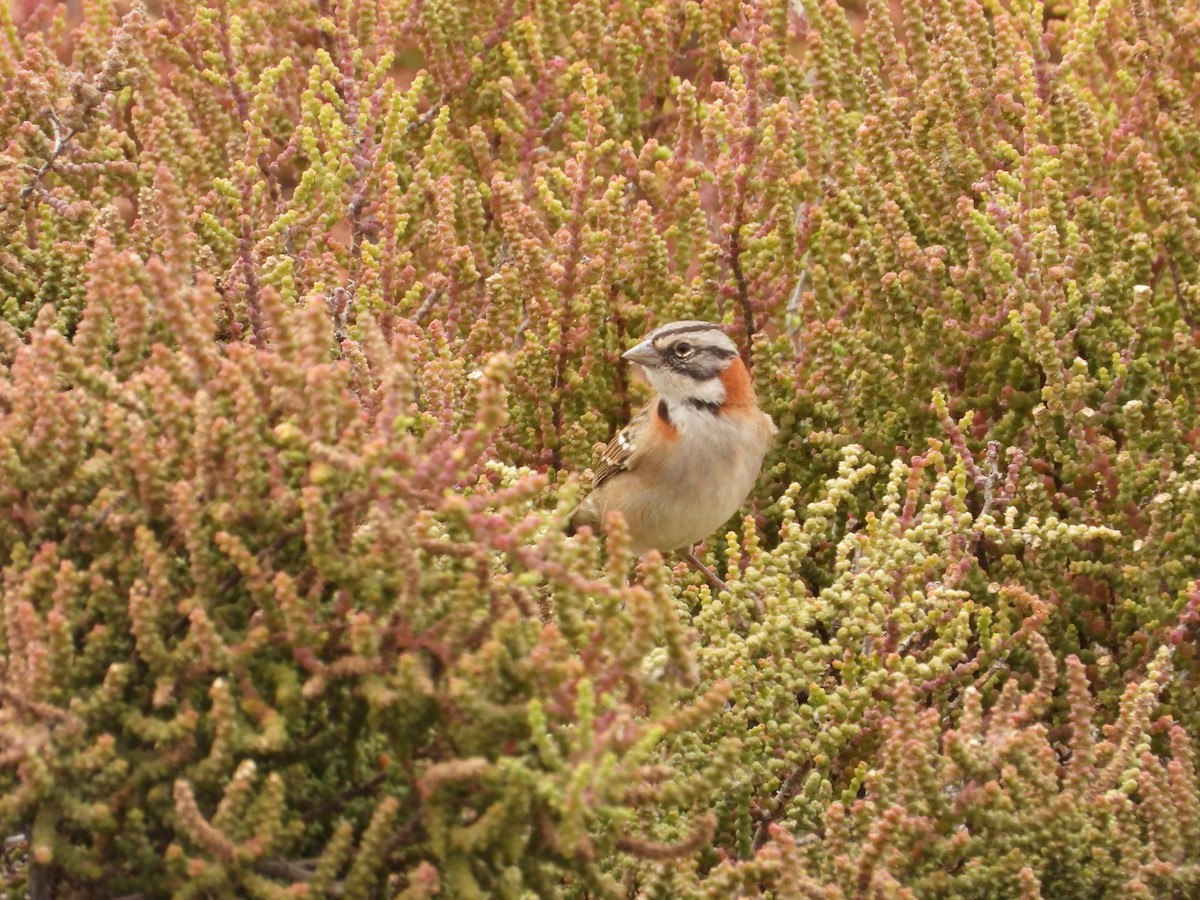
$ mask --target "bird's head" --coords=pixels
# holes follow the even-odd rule
[[[715,324],[698,321],[678,321],[659,327],[648,334],[643,341],[624,353],[622,358],[641,366],[654,389],[671,405],[683,403],[717,409],[735,398],[730,394],[736,379],[739,389],[744,381],[748,387],[745,371],[733,341]]]

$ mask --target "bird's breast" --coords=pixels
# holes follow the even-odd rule
[[[769,418],[757,410],[725,416],[687,407],[672,411],[672,423],[680,435],[655,478],[657,489],[646,491],[641,502],[627,514],[635,544],[642,549],[674,550],[689,546],[709,536],[739,509],[756,482],[770,437],[774,430]]]

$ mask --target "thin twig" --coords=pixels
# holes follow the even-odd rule
[[[286,860],[262,860],[255,865],[255,870],[266,877],[290,881],[294,883],[309,883],[315,875],[315,860],[290,861]],[[335,897],[341,897],[344,893],[344,885],[340,882],[335,882],[325,886],[325,895]]]

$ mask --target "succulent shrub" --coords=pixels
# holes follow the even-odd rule
[[[866,2],[529,1],[40,3],[0,5],[0,825],[6,891],[40,897],[1130,897],[1186,897],[1200,891],[1200,805],[1194,743],[1200,736],[1200,396],[1200,87],[1196,0]],[[561,533],[595,454],[644,397],[618,357],[647,328],[680,317],[722,321],[739,345],[780,434],[746,514],[704,548],[731,586],[719,595],[671,559],[632,559],[618,522],[606,542]]]

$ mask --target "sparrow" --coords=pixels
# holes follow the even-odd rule
[[[623,515],[636,556],[653,549],[665,553],[677,551],[719,591],[728,586],[697,558],[693,548],[736,513],[755,484],[767,450],[777,429],[771,418],[759,408],[749,374],[732,340],[715,324],[699,321],[678,321],[656,328],[621,357],[641,368],[656,394],[607,445],[593,475],[592,490],[568,519],[568,534],[583,526],[600,529],[613,509]]]

